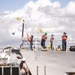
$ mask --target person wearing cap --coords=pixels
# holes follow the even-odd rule
[[[66,51],[67,39],[66,31],[65,33],[64,31],[62,38],[62,50],[65,51]]]
[[[30,50],[33,50],[32,45],[33,47],[33,35],[29,36],[27,33],[27,38],[30,43]]]
[[[33,50],[32,45],[33,47],[33,35],[31,35],[30,40],[31,38],[30,45],[30,49]]]
[[[45,33],[42,37],[41,41],[41,45],[44,49],[45,47],[46,49],[45,42],[47,38],[47,33]]]
[[[28,68],[26,62],[26,58],[22,58],[20,65],[20,75],[29,75]]]
[[[53,45],[54,35],[52,33],[50,40],[50,48],[53,49]]]

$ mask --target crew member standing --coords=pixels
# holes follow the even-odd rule
[[[30,39],[31,37],[30,45],[30,49],[33,50],[32,45],[33,47],[33,35],[31,35]]]
[[[65,51],[66,51],[67,41],[67,37],[66,32],[64,32],[62,38],[62,50]]]
[[[33,50],[32,45],[33,47],[33,35],[29,36],[27,33],[27,38],[30,43],[30,50]]]
[[[42,37],[41,41],[41,45],[44,49],[45,47],[46,49],[45,42],[47,38],[47,33],[45,33]]]
[[[51,49],[53,49],[53,45],[54,35],[52,33],[50,40],[50,45]]]

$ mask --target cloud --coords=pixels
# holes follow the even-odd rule
[[[42,35],[41,33],[37,32],[36,32],[35,28],[39,28],[38,27],[42,29],[43,31],[43,33],[48,32],[48,39],[49,39],[51,34],[54,34],[55,40],[59,39],[60,40],[62,35],[64,31],[68,33],[66,34],[70,37],[67,39],[74,39],[75,37],[75,33],[74,35],[75,29],[75,8],[74,10],[75,6],[75,2],[74,1],[70,1],[64,8],[61,8],[61,4],[57,1],[52,3],[50,0],[38,0],[34,2],[33,1],[29,1],[26,5],[25,3],[25,6],[20,9],[16,10],[15,12],[5,11],[3,12],[8,14],[0,15],[0,36],[1,36],[0,40],[1,40],[0,42],[4,42],[5,39],[5,42],[10,41],[14,38],[14,40],[21,41],[22,27],[22,21],[17,21],[13,18],[15,17],[19,17],[23,20],[24,18],[25,22],[25,29],[24,36],[26,40],[26,33],[30,34],[29,35],[33,34],[34,36],[38,36],[38,34],[40,38]],[[15,32],[15,35],[12,35],[13,32]]]
[[[73,16],[75,17],[75,1],[70,1],[66,7],[65,10],[67,14],[66,15],[74,17]]]

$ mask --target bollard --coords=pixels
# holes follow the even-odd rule
[[[44,75],[46,75],[46,66],[44,66]]]
[[[36,71],[37,75],[39,75],[38,72],[38,65],[37,67],[37,73]]]
[[[46,75],[46,66],[44,66],[44,75]],[[36,71],[37,75],[39,75],[38,69],[39,67],[38,66],[36,67],[37,69]]]

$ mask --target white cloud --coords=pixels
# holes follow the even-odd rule
[[[75,1],[70,1],[66,7],[65,10],[67,13],[66,15],[70,16],[74,16],[75,18]]]
[[[75,16],[75,2],[72,1],[68,3],[69,4],[65,6],[67,7],[61,8],[61,4],[58,1],[53,3],[49,0],[38,0],[35,2],[31,1],[26,4],[25,5],[24,7],[15,11],[15,12],[6,11],[4,12],[9,14],[1,15],[0,16],[0,36],[2,35],[1,39],[0,37],[1,41],[7,40],[5,41],[10,40],[13,38],[16,40],[19,40],[17,39],[21,40],[21,35],[22,31],[21,33],[22,27],[22,22],[17,21],[13,18],[15,17],[19,17],[23,19],[21,20],[25,19],[25,25],[26,29],[24,33],[25,39],[26,37],[26,33],[25,33],[27,29],[27,31],[28,34],[32,34],[36,36],[37,32],[36,32],[35,28],[40,27],[38,28],[42,28],[43,32],[48,32],[48,39],[52,33],[53,34],[55,35],[55,39],[59,39],[60,41],[63,32],[65,32],[63,31],[67,32],[67,34],[71,36],[73,35],[74,36],[69,39],[73,39],[75,36],[74,31],[75,33],[75,18],[74,20]],[[15,32],[15,34],[13,37],[12,32]],[[39,33],[38,33],[41,38],[40,34],[41,35],[43,34]],[[5,21],[4,22],[4,23],[1,22]]]
[[[53,3],[53,6],[56,7],[60,7],[62,5],[57,1]]]

